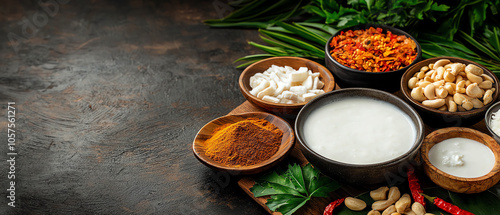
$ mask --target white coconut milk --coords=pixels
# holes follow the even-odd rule
[[[428,156],[431,163],[433,165],[444,172],[456,176],[466,178],[474,178],[483,176],[490,172],[493,168],[495,163],[495,158],[493,152],[485,145],[477,141],[465,138],[450,138],[436,144],[429,150]]]
[[[408,115],[400,110],[394,105],[387,102],[373,99],[366,97],[354,97],[339,100],[323,106],[311,112],[304,123],[304,138],[307,145],[318,154],[336,161],[352,164],[373,164],[388,161],[404,154],[410,150],[415,143],[416,137],[416,131],[415,126]]]

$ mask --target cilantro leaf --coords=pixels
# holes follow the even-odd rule
[[[285,215],[292,214],[305,204],[313,197],[328,197],[328,193],[334,191],[340,187],[339,183],[325,176],[320,175],[320,172],[309,164],[303,167],[297,164],[288,165],[288,169],[281,174],[274,172],[269,173],[258,178],[251,190],[255,197],[270,196],[266,204],[270,210],[280,212]]]

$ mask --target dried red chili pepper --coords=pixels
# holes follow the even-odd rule
[[[323,215],[332,215],[334,209],[336,208],[344,202],[345,198],[340,198],[342,199],[338,199],[332,202],[325,208],[324,213]]]
[[[424,192],[423,191],[419,183],[419,181],[414,171],[414,169],[410,169],[412,170],[408,170],[407,174],[408,178],[409,187],[414,200],[414,201],[418,202],[424,206],[425,207],[426,206],[424,196],[423,196],[420,194]]]
[[[427,195],[423,194],[422,194],[426,199],[430,201],[439,208],[442,209],[447,212],[452,214],[453,215],[473,215],[475,214],[468,211],[462,209],[457,206],[443,200],[443,199],[436,197],[431,197]]]

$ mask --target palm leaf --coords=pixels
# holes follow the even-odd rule
[[[310,31],[306,28],[297,24],[293,24],[293,25],[282,22],[279,22],[275,24],[283,28],[290,31],[296,35],[303,38],[316,43],[320,45],[322,45],[326,44],[327,40],[323,37],[317,34]]]
[[[489,56],[490,57],[495,60],[500,61],[500,58],[496,55],[490,50],[486,47],[484,46],[473,38],[469,36],[469,35],[462,31],[458,31],[458,35],[465,40],[482,52]]]
[[[259,29],[259,32],[268,37],[291,44],[293,44],[297,46],[310,51],[316,55],[314,56],[320,57],[324,57],[324,51],[320,49],[315,46],[298,39],[279,33],[266,30],[262,29]]]

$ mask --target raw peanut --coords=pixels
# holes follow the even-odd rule
[[[434,99],[432,100],[428,100],[422,101],[422,104],[427,107],[434,108],[439,108],[444,105],[445,105],[445,100],[443,99]]]
[[[370,211],[370,213],[369,211],[367,215],[381,215],[379,211],[373,210]]]
[[[381,200],[386,200],[387,196],[387,191],[389,191],[389,189],[386,185],[375,190],[370,191],[370,197],[374,200],[376,201]]]
[[[425,208],[422,204],[418,202],[414,202],[411,207],[412,211],[417,215],[424,215],[426,213]]]
[[[416,215],[416,213],[410,209],[408,209],[402,214],[407,215]]]
[[[356,211],[360,211],[367,207],[366,203],[363,200],[351,197],[347,197],[344,202],[345,205],[351,210]]]
[[[396,212],[396,210],[395,205],[392,205],[390,206],[382,212],[382,215],[391,215],[391,214]]]
[[[411,198],[409,194],[404,194],[395,204],[396,210],[398,213],[402,213],[406,211],[411,205]]]

